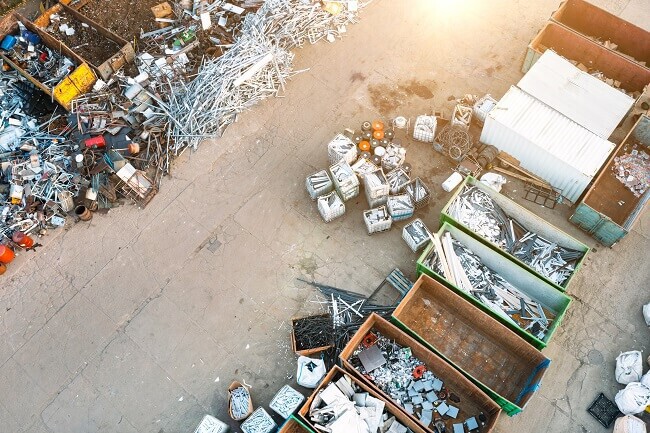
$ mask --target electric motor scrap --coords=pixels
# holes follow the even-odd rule
[[[198,25],[185,22],[179,28],[171,27],[140,35],[141,47],[152,52],[141,51],[136,57],[137,70],[129,77],[123,68],[106,81],[98,80],[92,92],[72,101],[68,116],[22,76],[13,71],[3,71],[0,76],[0,244],[9,242],[14,231],[44,235],[47,229],[63,225],[73,204],[84,204],[91,210],[117,206],[120,197],[127,197],[144,207],[156,192],[162,176],[170,173],[172,160],[189,146],[196,148],[203,139],[219,136],[238,114],[264,98],[279,94],[292,74],[293,48],[325,39],[332,42],[341,37],[346,25],[357,22],[358,11],[369,2],[352,2],[336,5],[335,11],[318,1],[306,2],[299,0],[267,0],[263,3],[247,1],[242,4],[246,9],[218,0],[205,10],[194,10],[198,4],[189,2],[191,13],[186,14],[178,3],[173,7],[182,18],[212,15],[218,19],[224,18],[224,11],[245,17],[239,25],[227,27],[237,34],[230,40],[209,38],[223,53],[217,58],[192,56],[203,60],[199,63],[186,61],[188,51],[198,47],[190,39],[201,37]],[[42,83],[51,88],[69,73],[75,64],[45,46],[36,35],[28,31],[19,23],[18,35],[4,38],[2,50]]]
[[[466,186],[449,207],[448,212],[450,216],[480,236],[504,250],[510,253],[539,273],[557,284],[562,285],[567,281],[575,270],[575,266],[583,256],[583,252],[562,247],[542,237],[526,228],[513,217],[505,213],[498,204],[494,202],[490,196],[476,187]]]
[[[460,397],[447,387],[442,379],[429,370],[423,362],[412,355],[410,347],[403,347],[372,329],[355,351],[350,361],[357,371],[367,378],[410,414],[415,416],[422,424],[438,433],[458,431],[458,425],[464,433],[464,424],[471,431],[479,426],[479,421],[483,426],[488,419],[484,413],[473,414],[467,412]]]

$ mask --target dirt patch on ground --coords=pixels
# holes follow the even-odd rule
[[[162,3],[162,0],[92,0],[80,9],[79,11],[104,27],[119,35],[126,40],[131,42],[140,35],[141,28],[146,32],[154,30],[158,28],[151,10],[152,6]]]
[[[0,16],[4,15],[10,11],[15,8],[23,2],[23,0],[0,0]]]
[[[77,20],[70,14],[63,10],[58,13],[60,19],[53,21],[47,30],[78,54],[85,60],[93,65],[98,66],[110,58],[122,48],[113,41],[104,37],[92,28],[83,26],[81,22]],[[74,35],[68,35],[60,31],[61,26],[70,27],[74,29]]]
[[[434,92],[437,86],[435,82],[431,81],[426,82],[414,80],[411,80],[397,86],[392,86],[385,84],[369,85],[368,89],[371,101],[373,105],[383,116],[393,112],[407,101],[409,97],[416,96],[423,99],[430,99],[434,97]]]

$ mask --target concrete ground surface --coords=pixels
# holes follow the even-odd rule
[[[304,47],[297,52],[296,69],[310,68],[292,79],[283,98],[268,100],[241,116],[222,138],[180,158],[171,179],[165,179],[160,194],[143,210],[127,205],[51,236],[37,253],[22,253],[0,282],[0,432],[191,432],[206,412],[226,420],[226,390],[231,380],[242,380],[251,385],[255,405],[267,407],[271,397],[284,383],[295,383],[295,357],[289,348],[289,318],[317,310],[312,289],[295,280],[301,277],[368,294],[396,266],[415,279],[415,256],[401,239],[402,222],[386,233],[367,236],[361,214],[366,205],[363,195],[349,202],[346,216],[326,225],[304,190],[304,176],[328,165],[325,144],[338,131],[378,117],[415,116],[422,113],[450,109],[449,96],[490,93],[498,98],[521,77],[520,67],[527,44],[557,6],[557,0],[511,1],[404,1],[377,0],[361,13],[361,23],[349,27],[344,40]],[[565,204],[551,211],[523,200],[522,204],[594,248],[568,292],[575,301],[545,353],[553,361],[540,389],[520,416],[501,418],[496,432],[606,432],[585,410],[600,391],[612,399],[620,386],[614,380],[615,357],[622,351],[637,349],[649,355],[650,334],[642,319],[641,305],[650,301],[650,276],[645,258],[650,246],[650,218],[646,212],[628,237],[613,249],[603,248],[567,221],[571,211]],[[439,212],[450,196],[439,187],[453,166],[426,145],[403,139],[413,171],[434,189],[430,206],[417,214],[434,230]],[[650,26],[648,0],[600,0],[594,2],[646,28]],[[507,184],[507,194],[522,202],[521,185]]]

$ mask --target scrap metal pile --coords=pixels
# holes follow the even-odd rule
[[[448,212],[450,216],[464,225],[483,238],[512,254],[539,273],[557,284],[562,285],[572,274],[578,261],[584,256],[582,252],[560,246],[548,240],[529,230],[511,216],[506,214],[492,199],[489,195],[475,187],[466,186],[449,207]]]
[[[373,330],[367,335],[350,360],[359,373],[370,380],[408,413],[415,416],[423,425],[438,433],[464,431],[464,425],[471,431],[479,427],[479,421],[483,426],[488,418],[482,413],[470,416],[463,422],[460,416],[469,414],[464,410],[461,398],[445,385],[444,381],[427,368],[424,362],[413,355],[410,348],[402,346]]]
[[[155,19],[170,26],[141,35],[134,65],[127,65],[106,81],[98,80],[91,91],[72,101],[68,114],[13,70],[0,73],[0,103],[2,111],[0,130],[0,242],[18,247],[9,240],[14,232],[44,234],[48,228],[63,225],[71,210],[89,220],[92,211],[118,205],[124,197],[145,206],[157,191],[163,176],[170,173],[174,159],[190,146],[196,148],[201,141],[221,135],[238,114],[266,97],[280,95],[292,74],[293,48],[325,39],[332,43],[346,31],[345,26],[357,21],[357,13],[365,4],[357,1],[335,2],[289,0],[245,1],[241,7],[221,1],[173,3],[170,18]],[[7,35],[2,45],[2,51],[48,88],[52,88],[74,69],[74,62],[42,44],[39,35],[26,30],[18,21],[18,35]],[[71,29],[64,14],[55,15],[49,31],[65,39],[88,30],[84,28]],[[208,43],[219,49],[202,51]],[[114,53],[115,43],[105,48]]]
[[[532,298],[513,285],[498,273],[486,266],[476,254],[452,237],[448,232],[441,238],[442,251],[438,252],[437,248],[432,248],[430,254],[423,260],[423,264],[454,283],[460,289],[473,296],[500,316],[540,339],[544,339],[554,318],[555,314],[538,301]]]
[[[633,193],[635,197],[640,197],[647,191],[650,184],[650,157],[646,152],[635,149],[629,153],[616,157],[612,169],[616,178],[621,182]]]
[[[392,414],[387,411],[386,404],[381,400],[370,395],[357,385],[349,375],[345,374],[335,382],[331,382],[315,396],[310,406],[308,416],[314,425],[320,430],[332,433],[376,433],[380,432],[391,433],[413,433],[410,429],[398,422]]]

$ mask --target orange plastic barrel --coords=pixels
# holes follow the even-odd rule
[[[17,231],[13,233],[12,238],[13,242],[24,248],[31,248],[34,244],[35,243],[33,239],[29,236],[23,232],[19,231]]]
[[[375,131],[379,131],[379,130],[383,131],[384,129],[384,123],[380,120],[374,120],[372,123],[372,130]]]
[[[4,245],[0,245],[0,263],[7,264],[14,260],[15,256],[14,252],[9,247]]]
[[[377,130],[373,132],[373,138],[377,140],[382,140],[384,137],[384,131],[382,130]]]
[[[6,272],[7,268],[5,264],[1,263],[0,264],[0,275],[2,275]]]
[[[362,151],[366,151],[370,150],[370,143],[367,141],[364,140],[359,143],[359,149]]]

